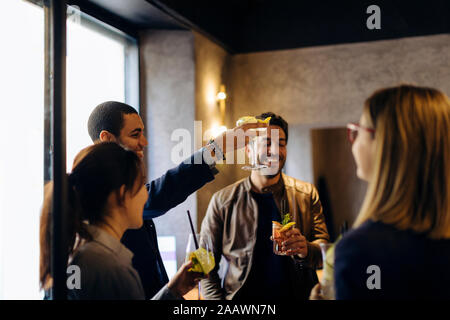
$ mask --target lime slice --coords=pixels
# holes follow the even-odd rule
[[[271,119],[271,117],[268,117],[263,120],[259,119],[256,120],[260,123],[269,123]]]
[[[262,119],[258,119],[253,116],[245,116],[240,118],[239,118],[237,122],[236,121],[236,126],[240,126],[244,124],[253,123],[269,123],[271,117],[268,117],[263,120]]]
[[[236,126],[240,126],[244,124],[251,123],[257,123],[258,121],[255,117],[251,116],[246,116],[239,118],[237,122],[236,121]]]
[[[280,231],[281,232],[287,231],[288,230],[295,225],[295,222],[291,222],[289,223],[288,223],[281,228]]]
[[[214,255],[210,252],[203,248],[200,248],[190,253],[189,258],[193,263],[193,266],[188,270],[190,271],[197,272],[201,272],[205,274],[206,275],[214,268],[215,264],[215,262]]]

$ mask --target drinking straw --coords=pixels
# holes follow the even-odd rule
[[[187,214],[188,216],[193,237],[196,250],[199,248],[198,242],[196,236],[192,221],[191,217],[190,212],[191,211],[187,210]],[[201,295],[200,290],[201,292],[200,281],[198,284],[198,300],[201,300]]]
[[[199,247],[195,232],[192,221],[191,217],[190,212],[188,209],[187,212],[189,220],[192,233],[195,245],[195,248],[198,249]]]

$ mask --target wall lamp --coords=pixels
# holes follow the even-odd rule
[[[221,119],[221,123],[224,124],[225,122],[225,111],[226,107],[225,105],[227,97],[226,91],[225,89],[225,85],[221,84],[223,85],[220,85],[219,91],[216,96],[216,98],[219,108]]]

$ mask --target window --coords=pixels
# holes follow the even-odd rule
[[[43,160],[44,102],[44,14],[42,8],[24,1],[10,0],[3,0],[0,4],[0,27],[3,45],[0,51],[0,90],[2,99],[0,123],[0,245],[0,299],[33,299],[40,298],[38,281],[39,273],[39,212],[43,198]]]
[[[127,90],[126,83],[136,81],[138,72],[136,63],[134,73],[129,61],[138,59],[135,41],[116,30],[82,13],[75,8],[71,8],[68,15],[67,32],[67,117],[67,170],[70,171],[75,155],[83,148],[93,143],[87,132],[87,121],[92,110],[100,103],[111,100],[128,103],[138,110],[138,87]]]
[[[1,0],[0,5],[0,27],[3,45],[0,51],[0,91],[2,99],[0,123],[0,219],[0,299],[42,299],[43,294],[39,289],[39,219],[43,198],[44,170],[44,142],[44,105],[45,57],[44,41],[45,23],[43,8],[24,0]],[[135,40],[116,30],[72,8],[69,8],[67,31],[67,108],[66,112],[67,124],[67,166],[70,171],[73,158],[80,149],[92,143],[87,133],[87,120],[91,111],[97,104],[109,100],[116,100],[128,103],[138,109],[138,52]]]

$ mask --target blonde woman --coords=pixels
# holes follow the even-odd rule
[[[335,247],[335,282],[337,299],[429,299],[450,298],[450,179],[450,102],[447,96],[435,89],[408,85],[377,90],[366,102],[360,123],[349,125],[350,138],[354,141],[352,150],[357,166],[358,177],[369,182],[367,194],[353,230],[347,233]]]

